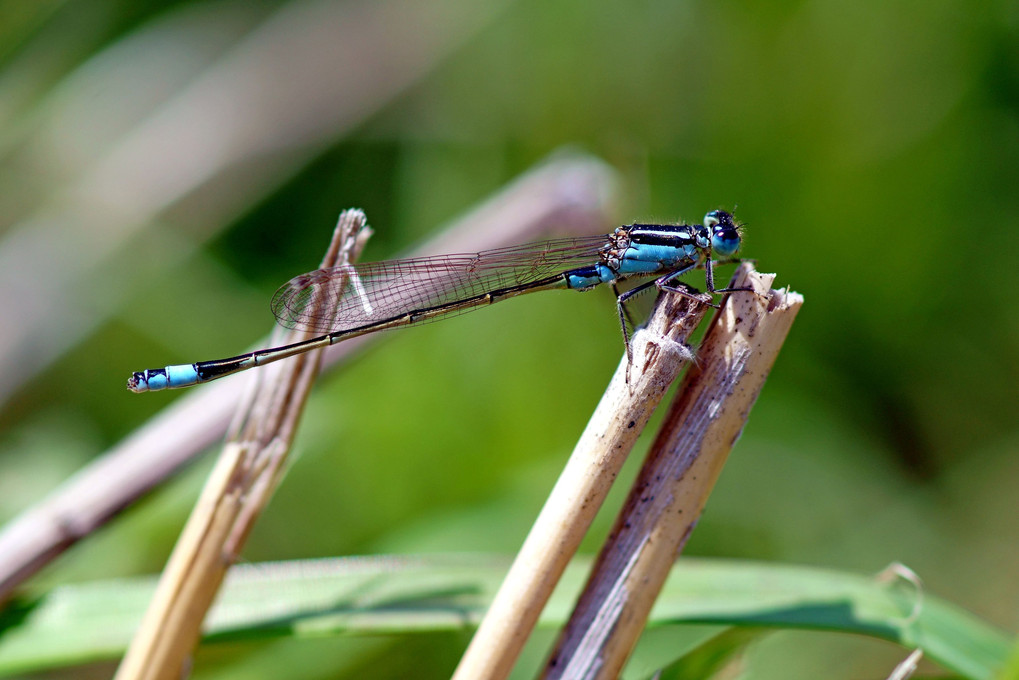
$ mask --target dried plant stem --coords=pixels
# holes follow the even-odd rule
[[[732,294],[713,322],[698,353],[696,363],[686,375],[646,461],[596,563],[594,570],[545,670],[544,678],[617,678],[645,625],[653,604],[677,556],[694,527],[728,455],[740,433],[802,303],[800,295],[770,289],[775,276],[758,274],[746,263],[738,270],[732,286],[752,286],[762,295]]]
[[[305,401],[321,364],[320,351],[305,353],[253,378],[256,386],[239,410],[229,438],[170,559],[149,608],[115,677],[119,680],[169,680],[184,676],[188,659],[200,635],[201,624],[218,591],[229,566],[234,563],[252,526],[268,501],[282,471]],[[359,254],[368,235],[363,211],[347,210],[341,216],[322,267],[349,263]],[[292,333],[284,342],[303,340],[302,334]]]
[[[625,355],[506,577],[454,675],[456,680],[495,679],[507,677],[555,586],[575,552],[643,427],[691,354],[684,343],[703,317],[705,306],[680,295],[663,294],[647,327],[633,338],[633,364],[629,366]]]
[[[18,585],[72,545],[81,540],[223,437],[245,381],[231,378],[191,390],[110,451],[95,460],[45,498],[0,529],[0,604],[7,599]],[[606,232],[616,192],[616,180],[611,168],[594,158],[574,155],[556,158],[529,171],[453,225],[414,255],[426,255],[444,252],[468,252],[525,242],[553,229],[576,234]],[[370,335],[336,344],[325,352],[325,365],[337,364],[376,338]],[[140,398],[124,392],[124,398]]]

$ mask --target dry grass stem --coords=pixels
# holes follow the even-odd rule
[[[46,498],[7,524],[0,532],[0,603],[9,597],[17,586],[69,547],[75,544],[223,437],[246,381],[235,377],[192,389],[114,448],[85,467]],[[473,251],[525,242],[553,229],[582,235],[607,231],[616,191],[616,179],[611,169],[593,157],[561,156],[536,167],[444,231],[441,236],[412,255]],[[334,345],[325,352],[325,366],[340,364],[375,337],[366,336]],[[126,394],[124,398],[149,398]]]
[[[667,294],[662,295],[648,326],[633,338],[633,366],[623,357],[609,385],[507,575],[453,677],[459,680],[482,678],[492,680],[507,677],[558,580],[574,554],[636,440],[659,402],[691,354],[684,343],[703,318],[705,307],[683,296]]]
[[[201,630],[201,624],[218,591],[229,566],[235,562],[249,532],[276,487],[308,394],[320,368],[321,351],[312,351],[254,372],[248,384],[254,386],[244,400],[222,453],[171,556],[146,615],[116,675],[119,680],[168,680],[182,677]],[[360,252],[368,235],[363,211],[347,210],[341,216],[322,267],[331,267],[352,262]],[[289,332],[283,342],[297,342],[314,334]]]
[[[798,294],[770,289],[775,276],[756,273],[748,263],[739,268],[732,286],[753,286],[761,295],[733,294],[713,320],[692,367],[684,378],[635,484],[596,563],[594,570],[545,670],[544,678],[617,678],[644,627],[653,604],[677,556],[692,531],[728,455],[741,432],[803,300]]]

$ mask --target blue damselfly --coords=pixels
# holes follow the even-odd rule
[[[634,295],[653,286],[712,304],[713,295],[751,288],[714,288],[713,265],[733,261],[741,243],[739,226],[729,213],[719,210],[707,213],[701,225],[634,224],[617,228],[612,234],[593,237],[562,239],[472,253],[355,264],[313,271],[296,277],[279,289],[271,301],[272,312],[283,327],[323,334],[312,339],[224,359],[138,371],[128,380],[128,388],[137,393],[199,384],[368,333],[444,318],[522,294],[547,289],[587,290],[608,282],[617,296],[617,308],[628,353],[629,341],[625,303]],[[705,268],[706,294],[678,281],[679,276],[697,267]],[[621,294],[616,286],[619,281],[640,277],[656,277]]]

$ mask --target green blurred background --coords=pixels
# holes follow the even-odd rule
[[[122,387],[130,370],[237,354],[272,325],[267,303],[278,284],[317,264],[339,210],[362,206],[376,232],[364,259],[384,259],[407,251],[564,146],[598,156],[620,173],[614,222],[698,220],[709,208],[734,208],[747,225],[744,253],[807,301],[686,553],[771,560],[875,573],[894,560],[910,565],[936,593],[1011,631],[1019,624],[1019,457],[1019,311],[1013,277],[1019,240],[1019,6],[1012,2],[511,2],[136,2],[94,0],[0,3],[0,521],[13,517],[182,395],[132,395]],[[512,300],[489,310],[392,335],[317,385],[296,444],[299,456],[244,551],[250,561],[387,552],[516,551],[622,353],[609,292],[583,294],[551,293]],[[385,677],[447,677],[469,636],[464,634],[401,639],[295,641],[202,649],[197,677]],[[160,570],[208,468],[205,458],[35,577],[37,587]],[[887,644],[817,633],[779,633],[751,648],[745,678],[884,677],[905,653]],[[586,549],[594,552],[623,496],[620,490],[601,514]]]

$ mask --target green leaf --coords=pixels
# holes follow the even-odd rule
[[[916,591],[855,574],[794,566],[732,561],[686,559],[674,569],[653,610],[648,627],[702,624],[758,629],[762,627],[827,630],[873,636],[897,642],[907,648],[921,647],[929,658],[964,676],[989,680],[1003,667],[1011,649],[1006,635],[959,608],[926,593],[915,616]],[[205,643],[260,637],[402,634],[469,629],[477,624],[508,566],[507,560],[490,556],[456,555],[423,558],[386,556],[243,565],[233,569],[206,623]],[[0,674],[42,670],[119,656],[123,652],[140,620],[156,583],[151,577],[59,587],[33,600],[16,600],[0,617]],[[542,616],[540,625],[561,626],[586,576],[588,561],[573,563]],[[676,647],[676,659],[691,650]]]

